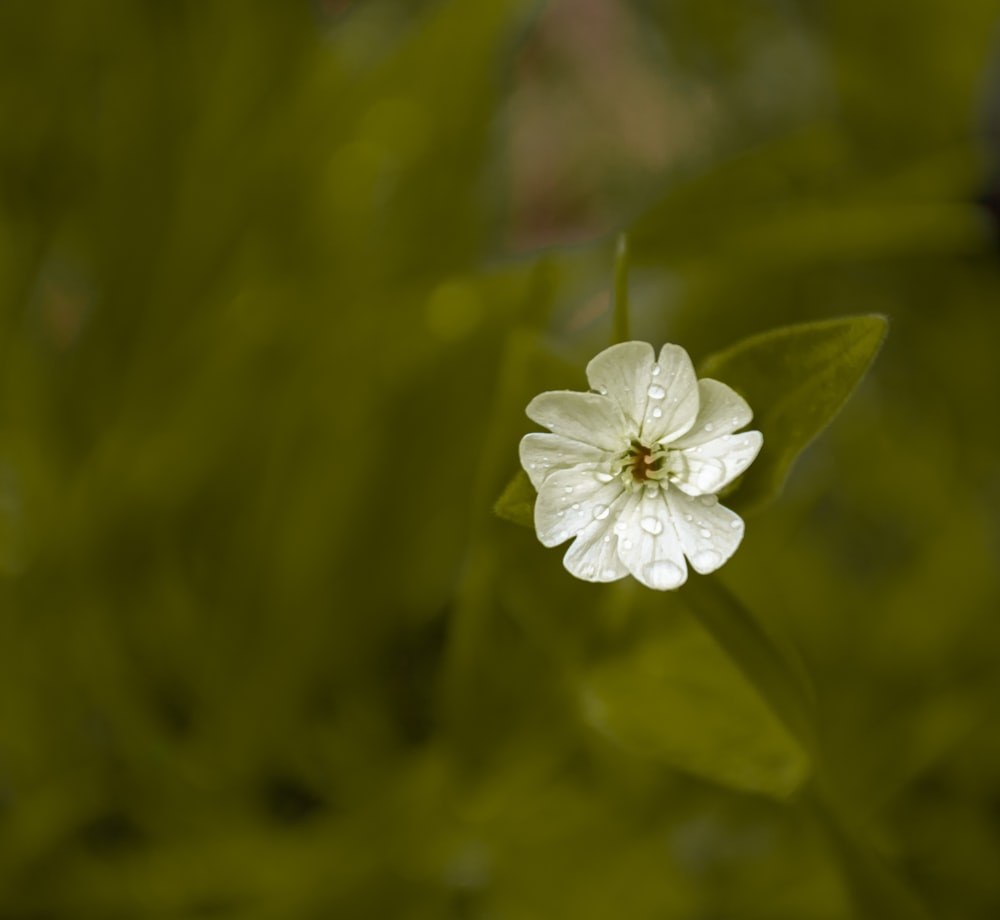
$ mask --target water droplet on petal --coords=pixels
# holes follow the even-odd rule
[[[651,372],[653,376],[658,376],[661,372],[661,367],[658,365],[654,365]]]
[[[608,391],[606,387],[602,386],[598,388],[598,393],[601,395],[607,395]]]
[[[641,520],[640,525],[644,531],[653,535],[659,535],[663,530],[663,523],[658,519],[648,515]]]
[[[631,550],[633,544],[631,540],[627,538],[622,540],[622,548],[626,550]]]
[[[722,486],[726,479],[726,468],[722,462],[714,457],[705,461],[701,467],[695,471],[692,481],[698,486],[699,490],[705,493],[713,493]]]
[[[565,513],[563,510],[559,510],[558,512],[557,510],[557,517],[563,517]]]
[[[571,486],[566,486],[564,491],[568,494],[573,492],[575,487]]]
[[[642,573],[644,582],[649,585],[661,589],[667,589],[677,587],[684,581],[684,570],[674,562],[667,560],[659,560],[650,563],[643,567]]]
[[[738,426],[740,423],[740,418],[734,416],[731,421],[734,426]]]
[[[710,493],[700,496],[700,501],[703,506],[710,507],[716,505],[718,501],[717,495]]]
[[[583,575],[587,578],[591,578],[595,575],[596,571],[596,567],[592,564],[588,564],[583,567],[582,571]]]
[[[731,522],[730,527],[735,530],[742,528],[742,521],[739,519],[735,519]]]
[[[689,513],[684,515],[686,521],[691,522],[694,520],[693,515]]]
[[[628,528],[626,523],[622,521],[618,521],[614,526],[614,531],[619,534],[625,533]]]
[[[606,580],[614,580],[617,574],[615,570],[610,568],[607,568],[602,571],[602,578]]]
[[[659,400],[663,398],[666,394],[665,389],[657,384],[653,384],[648,389],[648,394],[651,398]]]
[[[702,537],[707,539],[712,537],[712,532],[706,528],[700,529],[700,534]]]
[[[710,423],[708,423],[704,425],[704,429],[706,432],[710,432],[714,430],[714,425]]]
[[[594,507],[592,512],[594,520],[603,520],[607,518],[609,514],[609,508],[607,505],[599,504]]]
[[[710,571],[720,566],[723,560],[721,555],[716,550],[703,550],[695,555],[691,560],[695,567],[701,571]]]
[[[661,408],[657,407],[653,409],[652,416],[655,418],[662,418],[663,413]]]
[[[606,473],[600,472],[595,474],[595,478],[602,483],[606,483],[610,482],[614,479],[613,475]]]
[[[579,503],[575,503],[571,506],[573,510],[577,511],[581,508]]]
[[[537,468],[537,464],[533,463],[531,463],[530,465],[529,463],[529,468],[533,470]]]
[[[603,537],[603,542],[607,543],[611,541],[611,536],[607,534]]]
[[[743,439],[740,443],[740,447],[745,448],[749,447],[750,443],[748,439]]]

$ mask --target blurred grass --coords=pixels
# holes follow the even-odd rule
[[[669,87],[666,131],[640,158],[602,100],[586,134],[570,134],[556,110],[586,82],[577,68],[545,70],[561,9],[505,0],[329,4],[6,1],[0,11],[0,918],[131,917],[831,918],[872,915],[837,848],[807,803],[765,800],[673,769],[656,750],[637,751],[595,723],[586,692],[595,673],[642,683],[630,660],[666,668],[656,649],[676,632],[705,647],[681,597],[575,582],[530,533],[493,518],[491,506],[514,471],[525,403],[541,389],[582,387],[584,361],[609,341],[613,220],[631,231],[633,335],[683,343],[697,359],[771,326],[851,313],[887,313],[893,332],[861,392],[797,465],[781,503],[749,520],[745,544],[722,575],[730,591],[800,650],[817,690],[824,768],[866,846],[939,917],[994,917],[1000,852],[1000,756],[996,736],[998,438],[993,429],[1000,278],[986,214],[973,204],[998,153],[974,124],[987,81],[995,8],[978,0],[944,12],[932,2],[755,3],[723,17],[705,4],[640,2],[618,8],[600,70],[609,85]],[[679,739],[732,718],[723,701],[693,695],[671,710]],[[526,154],[549,157],[545,209],[525,207]],[[640,689],[626,717],[671,734]],[[528,100],[538,107],[530,146],[512,143]],[[741,750],[718,749],[718,776],[741,774]],[[533,252],[533,241],[581,238],[590,242]],[[588,169],[557,168],[570,146]],[[587,162],[588,135],[613,146]]]

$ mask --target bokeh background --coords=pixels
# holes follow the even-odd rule
[[[917,917],[994,918],[1000,908],[1000,587],[998,583],[1000,263],[992,219],[1000,208],[1000,87],[994,2],[641,0],[58,1],[0,3],[0,919],[86,918],[453,918],[457,920],[829,920],[887,916],[878,892],[897,887]],[[864,386],[796,466],[781,499],[749,519],[746,542],[720,579],[802,661],[814,687],[823,762],[864,856],[852,855],[800,792],[809,767],[680,596],[575,582],[531,532],[493,516],[492,505],[516,470],[526,402],[541,389],[582,387],[585,361],[609,342],[613,239],[623,229],[632,239],[632,329],[637,338],[682,343],[697,360],[771,326],[850,314],[885,313],[892,331]]]

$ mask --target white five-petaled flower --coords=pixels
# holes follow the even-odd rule
[[[737,514],[718,503],[717,493],[747,468],[761,448],[762,436],[758,431],[740,431],[753,417],[747,402],[724,383],[710,379],[698,380],[686,350],[674,344],[664,345],[657,360],[653,347],[644,342],[625,342],[602,351],[587,365],[587,378],[594,392],[555,391],[540,394],[527,406],[527,416],[551,432],[527,434],[520,443],[520,461],[538,492],[534,515],[537,534],[544,546],[555,546],[575,537],[564,558],[565,567],[576,577],[593,582],[610,582],[630,575],[651,588],[665,590],[679,587],[687,579],[687,561],[699,574],[713,572],[732,556],[742,539],[745,524]]]

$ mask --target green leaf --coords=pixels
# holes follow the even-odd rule
[[[497,501],[494,506],[495,513],[500,517],[513,523],[532,528],[534,527],[534,508],[536,493],[525,471],[519,471],[510,481]]]
[[[747,472],[739,489],[728,503],[741,511],[762,506],[777,497],[797,456],[828,425],[863,378],[879,350],[887,332],[888,324],[884,316],[872,315],[836,319],[785,327],[748,338],[709,358],[699,370],[699,375],[720,379],[742,394],[755,412],[754,425],[765,435],[761,454]]]
[[[729,787],[783,799],[793,794],[810,774],[810,759],[806,752],[712,638],[692,618],[684,617],[665,633],[645,638],[628,652],[603,663],[590,672],[583,685],[585,714],[591,725],[630,752],[650,758]]]
[[[803,747],[815,756],[818,742],[815,721],[815,699],[812,684],[805,668],[794,649],[772,636],[717,577],[691,577],[680,590],[679,595],[703,628],[717,643],[769,707],[775,716]]]

